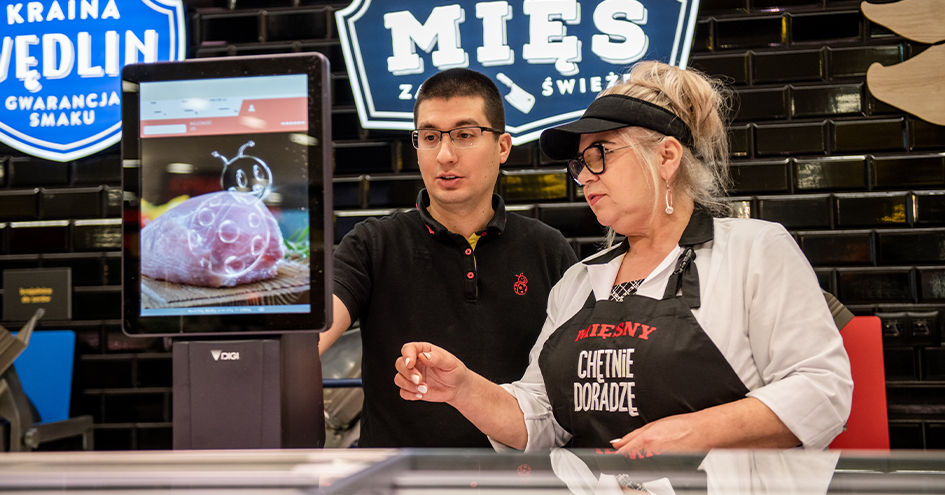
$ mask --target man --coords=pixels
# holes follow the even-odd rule
[[[474,369],[487,371],[482,375],[501,384],[519,379],[528,365],[528,354],[544,323],[548,292],[575,260],[575,254],[559,232],[534,219],[507,213],[502,199],[493,192],[501,165],[511,152],[511,136],[505,132],[504,106],[496,85],[485,75],[466,69],[451,69],[432,76],[423,84],[414,107],[416,131],[411,133],[425,187],[418,196],[417,209],[359,223],[341,242],[335,253],[334,321],[330,329],[321,335],[320,353],[327,349],[356,318],[360,320],[363,351],[362,374],[365,395],[359,445],[365,447],[491,447],[485,435],[448,405],[403,400],[393,382],[395,362],[406,342],[426,340],[451,349]]]

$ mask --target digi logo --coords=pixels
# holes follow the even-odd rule
[[[225,352],[221,350],[211,350],[211,355],[214,361],[239,360],[240,358],[239,352]]]

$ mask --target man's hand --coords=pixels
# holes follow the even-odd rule
[[[423,342],[406,343],[402,348],[402,355],[394,364],[398,372],[394,378],[395,384],[401,389],[400,394],[404,400],[423,400],[431,402],[452,402],[463,392],[468,379],[469,371],[463,363],[449,352],[432,344]]]

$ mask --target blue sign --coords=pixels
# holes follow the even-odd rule
[[[56,161],[69,161],[97,152],[118,142],[121,134],[120,73],[124,64],[184,60],[186,51],[185,20],[182,0],[66,0],[14,1],[4,0],[0,33],[0,141],[25,153]]]
[[[574,0],[469,1],[354,0],[352,4],[336,13],[337,26],[362,127],[374,129],[412,129],[415,94],[424,80],[438,71],[461,66],[485,73],[496,81],[506,101],[507,129],[516,145],[536,139],[542,130],[580,117],[599,91],[617,82],[625,71],[638,60],[658,60],[682,67],[687,65],[699,0],[611,0],[578,2]]]

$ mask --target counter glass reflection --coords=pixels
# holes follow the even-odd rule
[[[638,456],[634,459],[604,452],[559,449],[548,453],[497,454],[488,450],[459,450],[287,449],[283,450],[50,453],[42,452],[0,455],[0,489],[6,493],[39,493],[45,491],[126,494],[165,492],[283,494],[319,493],[332,494],[447,494],[452,493],[573,494],[584,495],[638,493],[659,495],[708,494],[760,495],[887,494],[945,494],[945,451],[835,451],[715,450],[706,454]]]

